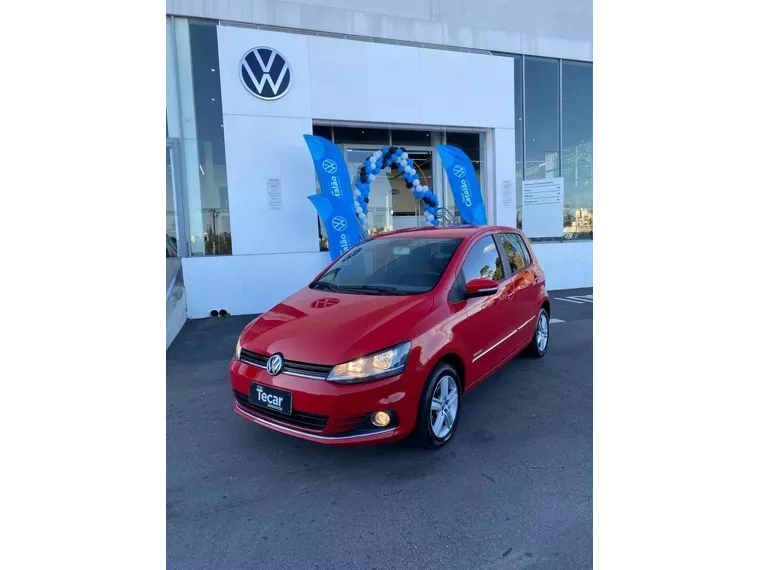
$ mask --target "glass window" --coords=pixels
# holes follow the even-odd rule
[[[313,135],[319,136],[328,140],[331,141],[333,140],[332,128],[331,126],[317,125],[313,125]]]
[[[524,61],[525,69],[525,118],[524,116],[526,162],[525,167],[525,179],[530,180],[560,177],[559,149],[559,60],[526,57]]]
[[[392,146],[432,146],[432,140],[431,131],[420,131],[400,129],[392,129]]]
[[[187,236],[180,236],[181,240],[189,239],[189,254],[195,256],[232,254],[232,245],[229,212],[224,134],[216,23],[176,19],[173,31],[178,57],[174,57],[173,47],[167,50],[167,74],[171,74],[171,83],[178,84],[178,94],[173,95],[168,102],[167,125],[170,137],[181,139],[183,177],[175,177],[175,182],[181,178],[183,186],[182,190],[188,223]],[[182,102],[183,117],[179,116],[179,101]]]
[[[523,56],[514,57],[514,78],[515,94],[514,98],[515,134],[516,196],[517,214],[517,228],[522,229],[522,182],[524,178],[524,132],[523,109]]]
[[[311,284],[310,288],[360,294],[390,295],[405,294],[416,294],[429,291],[436,286],[449,264],[461,241],[460,239],[443,238],[382,237],[362,243],[336,262],[330,270],[318,280]]]
[[[390,143],[390,138],[389,129],[384,128],[367,128],[361,127],[357,128],[341,127],[334,126],[334,142],[337,144],[344,144],[348,143],[357,144],[364,144],[376,146],[376,150]]]
[[[178,257],[178,252],[176,218],[174,195],[174,175],[171,157],[171,151],[168,146],[166,149],[166,257]]]
[[[531,264],[531,259],[527,248],[520,236],[513,234],[499,234],[504,251],[509,262],[510,268],[512,273],[516,273],[525,267]]]
[[[466,259],[462,270],[465,278],[465,283],[477,278],[485,278],[499,281],[504,278],[504,273],[502,263],[494,239],[489,235],[480,239],[469,252]]]
[[[562,62],[562,158],[565,194],[564,215],[564,237],[572,239],[582,238],[587,239],[592,238],[593,224],[593,175],[592,170],[593,148],[593,64],[576,62]]]

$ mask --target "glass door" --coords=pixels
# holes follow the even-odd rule
[[[416,200],[397,170],[385,167],[372,184],[368,207],[368,233],[372,235],[386,231],[423,226],[426,221],[422,205]],[[440,194],[435,188],[434,163],[438,158],[431,148],[421,147],[413,148],[405,147],[413,162],[423,184]],[[376,146],[360,145],[343,145],[344,154],[353,185],[363,163],[377,148]]]

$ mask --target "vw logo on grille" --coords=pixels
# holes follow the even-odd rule
[[[281,354],[273,354],[268,360],[266,366],[267,371],[272,377],[282,372],[284,360]]]
[[[337,170],[337,165],[335,161],[331,159],[327,159],[323,161],[322,165],[325,171],[329,174],[334,174]]]
[[[334,230],[340,232],[344,231],[347,227],[347,221],[343,216],[337,216],[332,219],[331,224]]]
[[[256,47],[247,52],[243,57],[240,63],[240,77],[246,89],[253,95],[264,100],[275,100],[284,96],[289,91],[292,76],[289,64],[282,54],[272,48],[266,47]]]
[[[464,166],[458,164],[453,167],[453,171],[454,175],[460,178],[464,177],[466,173],[466,170]]]

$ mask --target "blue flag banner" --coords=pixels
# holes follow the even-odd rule
[[[328,237],[331,259],[335,259],[362,240],[356,217],[356,212],[348,169],[339,147],[324,138],[311,135],[303,135],[312,158],[322,192],[309,197],[324,225]]]
[[[437,145],[436,148],[448,177],[455,203],[464,223],[475,225],[487,225],[487,216],[477,176],[472,163],[468,156],[459,148],[447,145]]]

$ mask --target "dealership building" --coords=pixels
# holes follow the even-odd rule
[[[320,191],[304,134],[316,134],[340,146],[352,177],[370,154],[386,145],[404,146],[424,183],[440,197],[442,221],[452,224],[460,220],[435,144],[449,144],[463,149],[472,160],[480,182],[489,223],[520,227],[530,238],[546,272],[549,290],[593,286],[592,0],[422,0],[372,3],[361,0],[238,0],[234,2],[166,0],[167,345],[186,318],[201,318],[222,309],[236,315],[263,312],[310,281],[330,260],[326,234],[308,196]],[[367,217],[370,234],[425,224],[424,209],[393,171],[386,169],[373,182]]]

